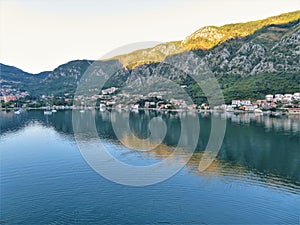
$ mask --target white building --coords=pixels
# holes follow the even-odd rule
[[[274,102],[282,102],[284,97],[284,95],[282,94],[275,94]]]
[[[298,101],[300,101],[300,92],[296,92],[298,93],[294,93],[293,98]]]
[[[283,102],[291,102],[293,98],[293,95],[291,94],[285,94],[283,100]]]
[[[239,100],[232,100],[232,101],[231,105],[235,107],[240,106],[241,105],[241,101]]]
[[[269,94],[265,96],[265,99],[270,102],[273,101],[274,97],[273,95]]]
[[[150,104],[149,100],[148,102],[147,100],[144,104],[145,109],[146,108],[149,108]]]
[[[242,100],[241,103],[241,105],[245,105],[243,106],[247,105],[251,105],[251,100]]]
[[[275,94],[275,98],[281,98],[281,99],[285,96],[282,94]]]
[[[135,104],[131,106],[131,109],[134,110],[138,110],[139,109],[139,105],[137,104]]]

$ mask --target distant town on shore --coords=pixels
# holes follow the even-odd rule
[[[231,104],[224,104],[211,107],[208,103],[196,104],[188,104],[185,100],[181,99],[172,98],[168,100],[164,99],[159,93],[152,93],[146,96],[142,95],[134,95],[118,93],[119,89],[115,87],[108,88],[101,91],[101,94],[88,97],[83,95],[73,96],[66,94],[62,97],[59,97],[43,95],[38,98],[31,98],[27,91],[24,92],[2,87],[0,91],[1,110],[5,110],[8,111],[13,110],[17,111],[21,109],[41,109],[48,110],[52,109],[56,110],[63,109],[77,109],[81,110],[90,109],[100,109],[101,111],[114,109],[121,110],[132,110],[147,109],[180,111],[189,110],[199,111],[204,110],[211,111],[215,110],[232,112],[236,111],[243,112],[253,112],[257,113],[270,112],[277,112],[293,114],[300,114],[300,92],[280,94],[279,93],[266,95],[264,99],[251,100],[249,99],[235,99],[231,101]],[[130,101],[122,101],[123,98],[130,99]],[[77,103],[73,104],[75,100]]]

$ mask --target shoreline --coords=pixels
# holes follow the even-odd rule
[[[112,111],[112,110],[121,112],[124,111],[129,111],[136,112],[140,110],[148,111],[169,112],[186,112],[207,113],[227,113],[242,114],[246,114],[269,115],[279,116],[290,115],[299,115],[300,117],[300,112],[298,113],[286,111],[282,111],[285,110],[289,110],[287,109],[282,109],[279,111],[271,112],[270,110],[259,112],[252,111],[236,110],[232,110],[228,111],[220,109],[210,109],[206,110],[202,109],[168,109],[146,108],[140,108],[136,109],[122,108],[107,108],[103,111]],[[45,107],[35,108],[28,107],[22,108],[0,108],[0,111],[15,112],[13,111],[24,110],[29,110],[27,111],[36,110],[50,111],[54,109],[60,111],[63,110],[88,110],[86,111],[99,110],[100,112],[100,107],[88,107],[85,109],[79,108],[75,108],[72,106],[67,107],[65,106],[66,107],[61,107],[43,108]]]

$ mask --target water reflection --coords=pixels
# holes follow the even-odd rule
[[[300,116],[298,115],[288,115],[280,117],[281,118],[272,117],[260,114],[250,113],[239,113],[227,112],[225,113],[214,113],[214,115],[216,115],[220,116],[224,119],[228,119],[232,122],[239,124],[262,124],[266,129],[266,131],[272,131],[270,130],[274,129],[277,131],[283,131],[288,133],[286,134],[299,133],[300,127]]]
[[[113,141],[115,145],[120,145],[112,126],[112,122],[129,117],[130,124],[130,128],[133,134],[123,133],[120,141],[135,149],[150,147],[154,147],[153,151],[139,152],[130,149],[129,154],[139,154],[139,157],[150,157],[159,160],[169,157],[178,158],[179,153],[181,158],[186,154],[186,148],[176,154],[178,155],[173,154],[174,150],[177,145],[181,133],[183,133],[183,139],[184,147],[188,148],[189,144],[195,138],[193,130],[186,127],[181,127],[180,121],[183,117],[188,122],[190,118],[199,117],[200,125],[200,134],[196,150],[186,167],[193,173],[204,177],[217,176],[228,176],[238,179],[249,179],[253,182],[260,182],[265,185],[277,187],[284,187],[295,192],[299,192],[300,180],[299,170],[300,160],[300,153],[299,149],[300,139],[300,121],[298,116],[290,117],[274,118],[253,114],[216,113],[212,114],[206,113],[197,114],[192,112],[174,113],[151,111],[140,111],[137,113],[133,113],[86,111],[85,113],[90,114],[91,120],[86,120],[85,127],[81,127],[83,131],[96,122],[98,134],[101,138]],[[37,121],[45,126],[51,126],[58,132],[73,139],[72,122],[72,111],[60,111],[50,116],[45,116],[42,111],[30,111],[17,115],[10,113],[1,112],[1,136],[5,136],[8,132],[15,132],[33,121]],[[211,125],[211,117],[213,117],[227,121],[227,127],[224,141],[220,151],[216,160],[203,172],[198,172],[198,166],[208,141]],[[165,123],[167,128],[166,135],[162,143],[158,143],[153,140],[148,140],[148,142],[141,141],[141,139],[147,139],[150,135],[150,131],[148,126],[150,119],[160,116]],[[192,127],[193,123],[188,125]]]

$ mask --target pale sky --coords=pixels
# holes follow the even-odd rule
[[[47,70],[52,70],[62,64],[75,59],[98,59],[109,52],[121,46],[138,42],[164,42],[183,39],[203,26],[210,25],[217,25],[261,19],[271,16],[300,9],[300,0],[0,0],[0,62],[6,64],[15,66],[29,72],[35,73]]]

